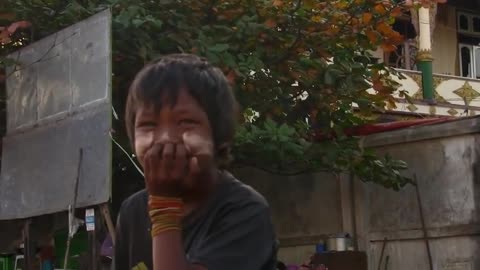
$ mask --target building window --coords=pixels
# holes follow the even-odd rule
[[[460,68],[461,76],[471,78],[480,79],[480,46],[476,46],[464,44],[460,44]]]
[[[478,14],[463,12],[458,12],[457,15],[457,24],[458,32],[463,34],[480,36],[480,15]]]
[[[468,32],[470,30],[469,27],[469,19],[467,15],[465,14],[459,14],[458,19],[458,27],[460,31],[464,31]]]
[[[480,79],[480,47],[475,47],[477,46],[473,47],[474,53],[473,62],[475,67],[474,78],[479,79]]]
[[[478,33],[480,33],[480,17],[473,17],[473,32]]]
[[[463,77],[480,79],[480,14],[473,13],[465,11],[459,11],[457,14],[457,26],[459,49],[460,75]]]
[[[393,29],[401,34],[405,39],[405,43],[398,45],[396,50],[392,52],[385,53],[384,60],[388,66],[403,69],[412,70],[416,70],[416,59],[417,50],[415,38],[416,38],[417,34],[408,14],[407,14],[405,18],[399,18],[395,21],[393,25]]]

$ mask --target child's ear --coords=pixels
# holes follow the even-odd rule
[[[231,142],[224,142],[216,147],[216,155],[215,157],[216,163],[219,169],[225,169],[229,165],[232,160],[231,151]]]
[[[225,142],[216,147],[216,153],[221,155],[223,153],[226,151],[230,152],[230,147],[231,143],[229,142]]]

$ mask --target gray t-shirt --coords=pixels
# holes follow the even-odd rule
[[[268,203],[262,196],[250,187],[240,182],[227,173],[222,173],[218,186],[206,204],[185,218],[183,224],[183,244],[187,260],[192,263],[206,266],[208,270],[274,270],[276,265],[276,246],[274,231],[271,221]],[[117,270],[146,269],[152,270],[152,243],[150,231],[151,224],[147,211],[148,193],[144,190],[129,197],[122,205],[117,223],[116,242],[113,269]]]

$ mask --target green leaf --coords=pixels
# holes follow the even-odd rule
[[[163,21],[155,18],[151,16],[148,16],[144,19],[148,22],[152,23],[155,27],[160,28],[163,26]]]
[[[235,59],[233,55],[227,52],[226,52],[222,54],[222,59],[224,64],[230,67],[234,67],[237,66]]]
[[[212,52],[222,52],[228,50],[229,46],[228,44],[217,44],[213,46],[210,46],[208,49]]]
[[[132,22],[135,27],[138,27],[145,23],[145,21],[140,19],[134,19]]]

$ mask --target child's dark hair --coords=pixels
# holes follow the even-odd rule
[[[224,168],[230,160],[230,144],[234,136],[238,110],[237,103],[227,80],[221,70],[208,63],[206,59],[190,54],[170,54],[162,57],[146,65],[136,76],[130,88],[127,100],[125,117],[127,133],[133,147],[135,141],[134,132],[136,114],[139,107],[152,105],[156,110],[160,110],[161,106],[168,102],[171,107],[177,102],[179,91],[184,88],[199,104],[206,113],[211,125],[216,152],[217,165]]]

